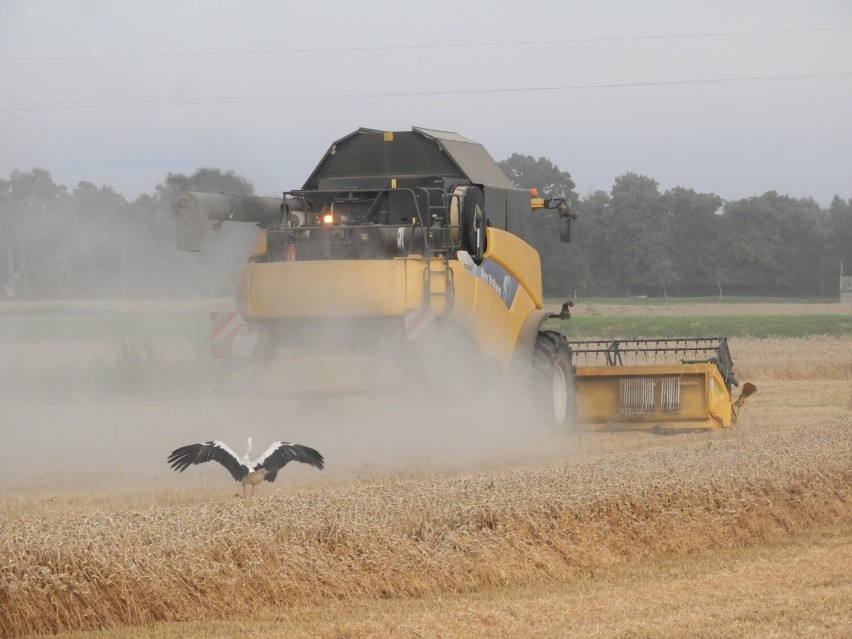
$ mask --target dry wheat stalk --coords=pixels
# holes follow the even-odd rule
[[[268,497],[250,502],[213,503],[195,507],[154,507],[144,512],[129,511],[43,516],[32,515],[0,524],[0,635],[96,628],[170,620],[217,618],[250,613],[257,604],[278,605],[355,597],[403,597],[508,584],[544,582],[655,554],[737,546],[758,538],[795,531],[819,523],[852,522],[852,423],[847,419],[824,425],[738,439],[724,439],[611,455],[595,461],[539,470],[517,470],[468,476],[381,480],[368,485]]]

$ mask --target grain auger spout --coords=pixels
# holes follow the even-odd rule
[[[276,198],[183,191],[177,194],[171,206],[176,216],[177,244],[180,250],[196,252],[201,250],[202,237],[210,221],[214,229],[218,229],[224,221],[228,221],[253,223],[263,229],[294,225],[298,225],[300,212],[304,211],[305,201],[288,198]]]

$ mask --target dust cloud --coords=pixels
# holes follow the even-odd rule
[[[34,339],[0,342],[0,418],[8,445],[0,449],[1,489],[58,489],[62,487],[168,482],[175,486],[221,485],[224,491],[232,488],[232,479],[217,463],[196,466],[177,476],[166,464],[167,455],[182,444],[221,439],[242,456],[249,436],[254,442],[253,459],[275,440],[291,441],[317,448],[327,460],[324,474],[301,464],[289,464],[276,481],[347,480],[397,474],[462,473],[557,461],[566,439],[549,424],[531,398],[513,391],[476,357],[452,358],[451,354],[465,349],[443,345],[427,361],[415,359],[407,352],[389,356],[388,349],[365,348],[358,357],[334,355],[332,369],[340,378],[298,389],[280,377],[283,369],[296,369],[283,353],[276,353],[275,366],[256,367],[250,357],[222,361],[211,358],[193,333],[207,333],[205,301],[185,309],[186,302],[151,301],[126,310],[132,337],[96,334],[102,317],[68,317],[68,322],[89,325],[87,339]],[[164,314],[170,314],[172,324],[184,329],[160,336]],[[338,320],[338,339],[359,338],[345,335],[346,321]],[[20,312],[37,316],[31,329],[38,332],[39,310]],[[433,350],[425,343],[420,352]]]
[[[232,479],[216,463],[192,468],[178,477],[165,461],[176,447],[200,441],[221,440],[242,455],[248,436],[254,439],[254,459],[273,441],[291,441],[317,448],[326,458],[325,478],[349,479],[379,474],[466,472],[551,460],[559,449],[559,437],[535,408],[499,380],[492,366],[456,335],[409,344],[398,326],[378,319],[356,320],[342,316],[308,323],[314,334],[290,336],[290,342],[250,345],[252,333],[241,337],[232,360],[217,360],[210,356],[210,311],[233,310],[232,289],[237,266],[244,261],[257,230],[250,225],[229,225],[226,233],[207,233],[202,254],[179,253],[172,246],[174,232],[172,214],[160,212],[157,235],[139,229],[120,242],[111,242],[107,226],[90,234],[75,233],[73,225],[56,234],[62,241],[39,252],[42,262],[27,261],[27,276],[15,279],[23,267],[10,261],[6,280],[19,282],[15,294],[0,301],[0,417],[6,444],[0,448],[0,489],[156,482],[169,482],[177,486],[217,481],[226,487]],[[108,207],[97,204],[113,192],[83,183],[72,195],[94,203],[66,216],[96,215],[112,224]],[[317,470],[292,464],[279,477],[312,480]],[[35,172],[29,177],[49,180],[49,175]],[[168,225],[168,244],[161,236]]]

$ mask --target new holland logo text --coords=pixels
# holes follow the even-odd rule
[[[518,286],[518,281],[501,266],[493,261],[487,259],[480,265],[466,265],[465,268],[488,284],[501,298],[508,309],[511,305],[517,292]]]

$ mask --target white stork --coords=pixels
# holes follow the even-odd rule
[[[319,469],[324,469],[324,458],[318,451],[306,446],[281,441],[273,443],[260,458],[254,461],[248,461],[248,456],[251,450],[251,438],[249,438],[248,449],[244,461],[222,441],[211,441],[184,446],[173,451],[168,458],[168,462],[177,472],[182,472],[191,465],[215,460],[224,466],[236,480],[242,482],[244,499],[246,495],[246,486],[251,485],[251,497],[254,493],[255,486],[264,480],[273,482],[281,468],[291,461],[306,463]]]

